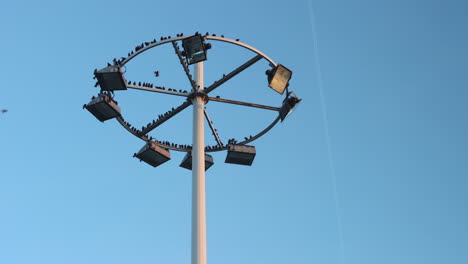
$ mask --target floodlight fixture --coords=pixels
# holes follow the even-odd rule
[[[182,163],[179,166],[183,168],[185,168],[189,170],[192,170],[192,157],[191,152],[187,152],[187,153],[183,159]],[[205,153],[205,171],[209,169],[214,163],[213,158],[211,155]]]
[[[266,73],[268,77],[269,87],[281,94],[283,94],[289,84],[289,80],[291,79],[292,75],[292,71],[288,69],[284,66],[280,64],[279,64],[272,70],[267,70]]]
[[[256,154],[256,151],[254,146],[231,144],[228,148],[228,152],[226,158],[225,163],[237,164],[242,165],[248,165],[248,166],[252,165],[254,159]]]
[[[197,63],[203,61],[207,60],[207,55],[206,51],[208,47],[205,45],[203,37],[200,35],[195,35],[182,40],[182,46],[184,50],[183,54],[187,57],[187,62],[189,65]]]
[[[283,102],[283,104],[279,112],[280,117],[282,122],[291,114],[302,100],[296,96],[290,96],[292,97],[287,97]]]
[[[102,122],[117,117],[121,115],[121,110],[116,101],[113,100],[109,95],[105,94],[100,94],[96,97],[93,97],[89,103],[84,105],[83,108],[85,108],[99,120]]]
[[[114,65],[110,65],[100,70],[95,70],[94,75],[95,75],[102,90],[112,91],[117,90],[127,90],[126,83],[125,79],[120,66]]]
[[[154,167],[156,167],[164,163],[169,160],[170,160],[170,152],[167,150],[159,146],[154,142],[151,141],[146,144],[141,148],[139,152],[134,154],[134,158],[135,157],[139,159]]]

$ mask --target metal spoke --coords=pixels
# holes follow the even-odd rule
[[[181,52],[177,44],[177,42],[173,41],[172,44],[178,57],[181,64],[192,87],[192,90],[195,91],[196,89],[196,82],[192,79],[192,75],[190,73],[190,69],[189,71],[188,65],[186,61],[182,56]]]
[[[249,67],[257,62],[264,57],[260,56],[262,55],[258,55],[256,56],[237,68],[217,81],[215,81],[212,85],[205,89],[203,91],[207,94],[224,83],[238,74]]]
[[[215,138],[217,142],[219,147],[221,148],[223,147],[223,143],[221,141],[217,132],[217,129],[215,129],[213,123],[209,117],[208,113],[207,112],[205,107],[204,112],[205,118],[207,119],[209,126],[212,131],[213,135]]]
[[[247,106],[251,107],[264,109],[276,111],[278,111],[282,108],[276,107],[252,103],[245,102],[227,99],[225,99],[217,97],[208,97],[210,101],[215,101],[225,103],[234,104],[238,105]]]
[[[148,133],[168,120],[186,108],[191,105],[191,102],[187,100],[181,105],[180,106],[169,111],[164,114],[160,115],[158,119],[154,121],[147,126],[143,128],[141,132],[138,134],[139,136],[144,135]]]

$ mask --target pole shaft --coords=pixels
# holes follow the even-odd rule
[[[192,260],[191,264],[207,264],[206,247],[206,207],[205,184],[205,170],[204,117],[204,101],[202,97],[198,96],[192,99],[193,111],[193,136],[192,159]],[[195,80],[200,90],[204,88],[203,77],[203,62],[195,63]]]

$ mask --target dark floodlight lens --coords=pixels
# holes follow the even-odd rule
[[[84,109],[85,108],[99,120],[102,122],[120,116],[121,112],[120,108],[117,104],[117,102],[113,100],[110,96],[103,94],[99,94],[98,96],[93,98],[88,104],[84,105]]]
[[[254,146],[242,145],[229,145],[228,152],[226,158],[225,163],[237,164],[242,165],[248,165],[248,166],[252,165],[254,159],[256,154],[256,151]]]
[[[282,122],[292,113],[301,101],[303,99],[301,99],[294,96],[288,98],[284,101],[283,105],[280,110],[280,117]]]
[[[187,62],[189,65],[203,61],[207,59],[207,57],[205,45],[203,41],[203,37],[200,35],[196,35],[182,40],[182,45],[184,49],[186,58],[187,58]]]
[[[268,69],[266,73],[268,76],[269,87],[281,94],[283,94],[285,90],[288,86],[292,75],[292,71],[291,71],[279,63],[276,68],[272,71]]]
[[[191,152],[188,152],[185,156],[182,162],[179,166],[183,168],[185,168],[189,170],[192,170],[192,157]],[[205,171],[209,169],[214,163],[213,158],[211,155],[207,154],[205,154]]]
[[[162,148],[153,142],[150,142],[143,146],[138,153],[134,154],[134,158],[135,157],[141,160],[154,167],[156,167],[164,163],[169,160],[170,160],[170,152],[167,150]]]
[[[111,66],[106,67],[94,73],[102,90],[112,91],[115,90],[125,90],[127,89],[126,84],[126,82],[120,67],[118,66],[111,65]]]

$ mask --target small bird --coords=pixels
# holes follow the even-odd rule
[[[155,77],[159,77],[159,71],[154,71],[154,73]]]

